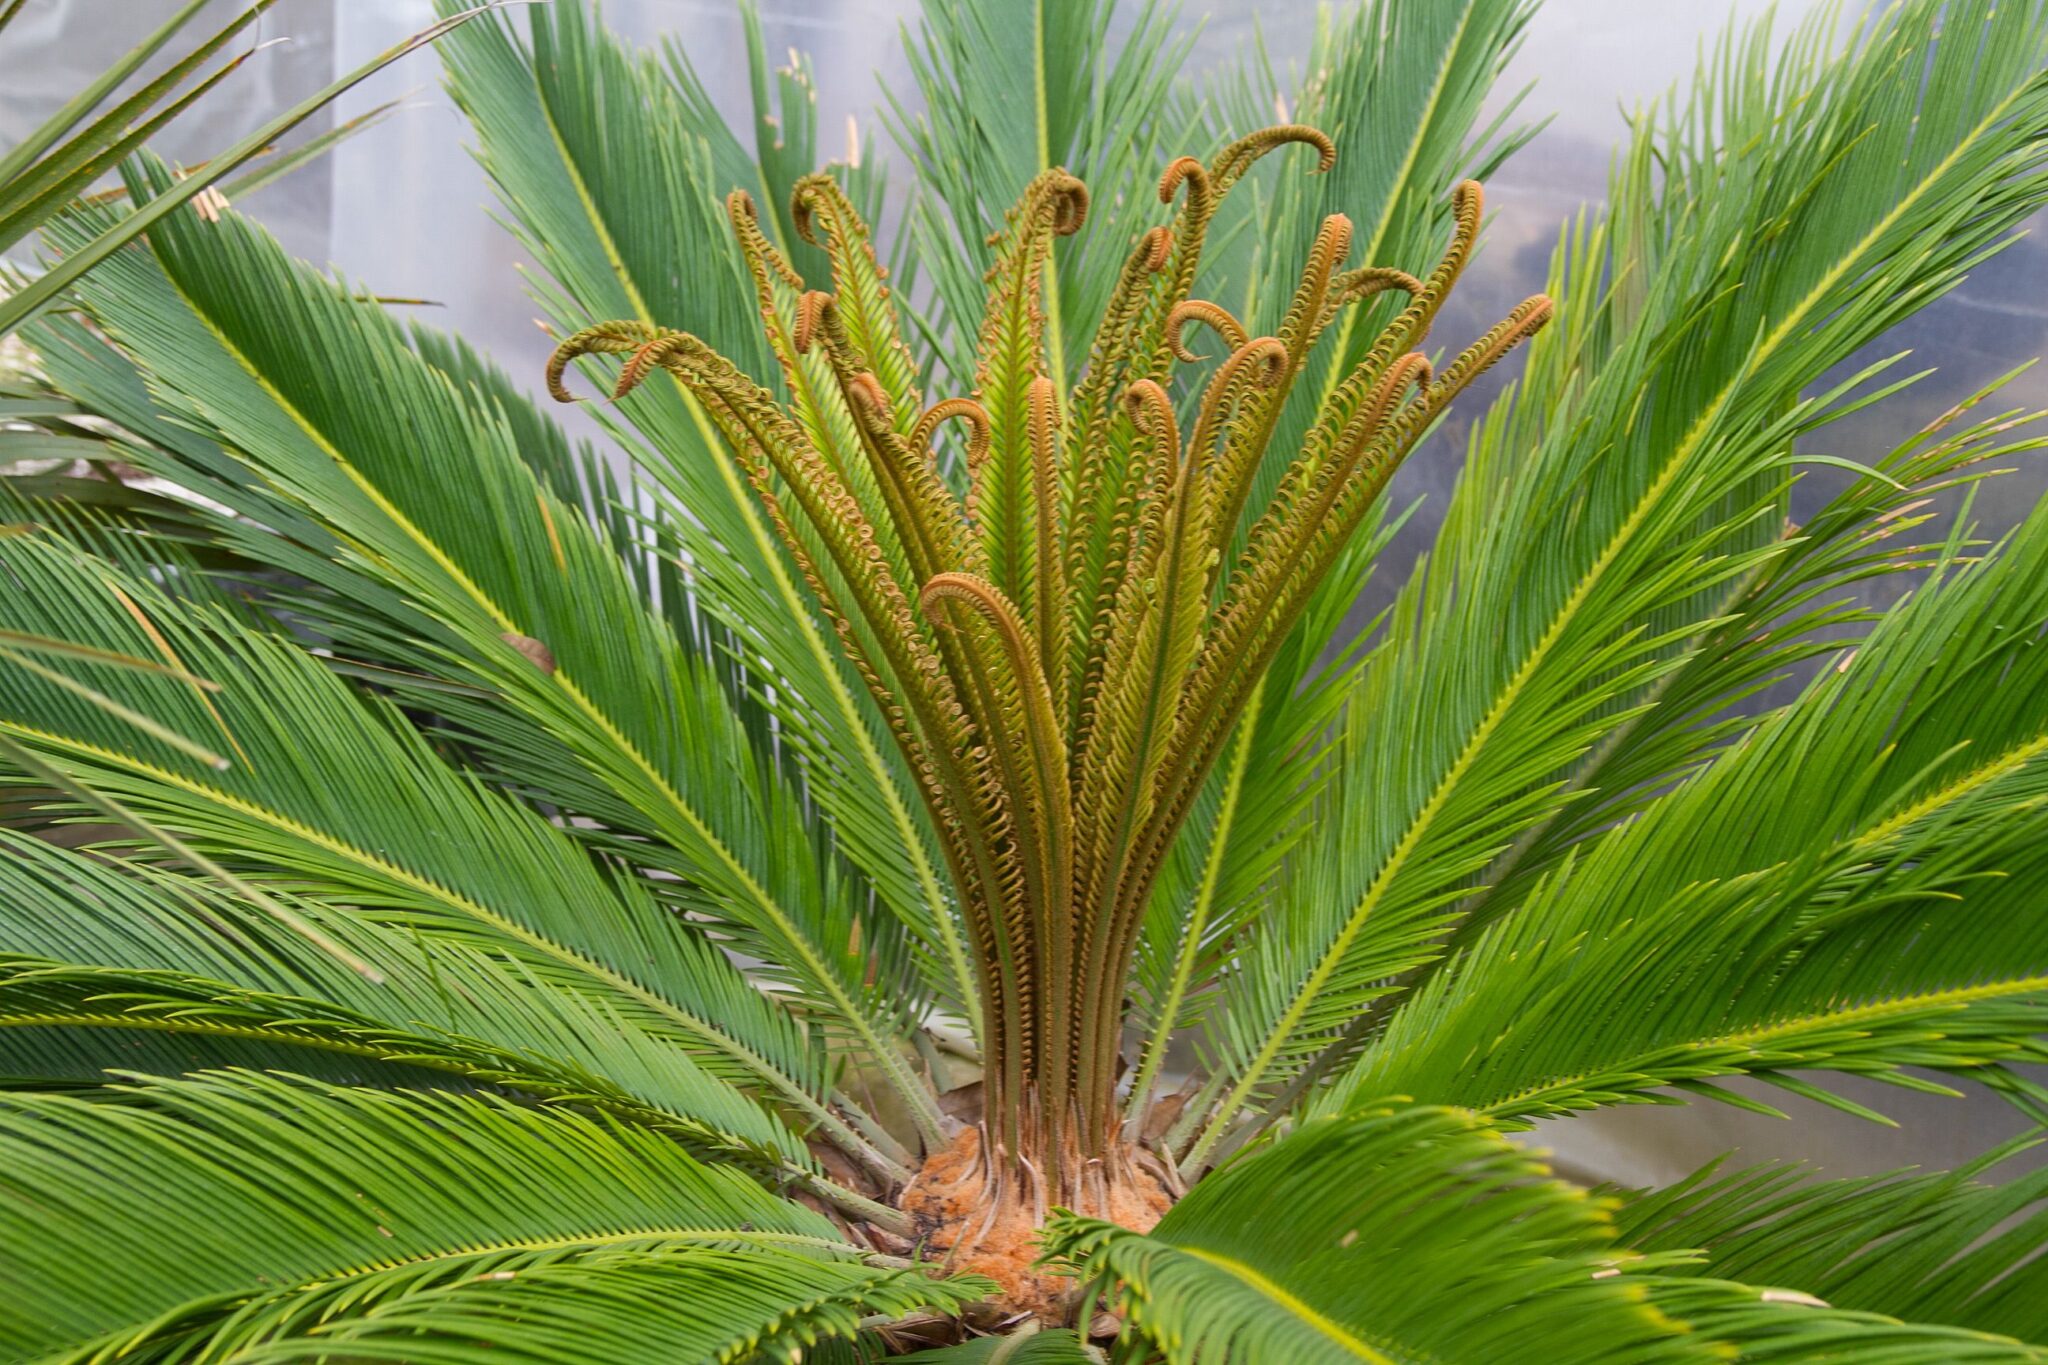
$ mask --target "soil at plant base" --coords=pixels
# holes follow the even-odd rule
[[[1033,1314],[1050,1325],[1066,1324],[1077,1307],[1071,1301],[1076,1284],[1070,1277],[1042,1274],[1033,1267],[1039,1252],[1037,1235],[1052,1204],[1142,1232],[1149,1231],[1175,1202],[1164,1171],[1150,1154],[1135,1148],[1122,1148],[1106,1161],[1090,1162],[1071,1188],[1050,1195],[1029,1170],[1005,1180],[984,1156],[982,1130],[969,1127],[950,1144],[931,1153],[899,1197],[900,1206],[913,1220],[916,1234],[931,1251],[943,1255],[951,1272],[983,1274],[1001,1285],[1003,1305],[1011,1314]]]

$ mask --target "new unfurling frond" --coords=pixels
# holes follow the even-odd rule
[[[807,287],[762,233],[750,199],[736,191],[727,207],[789,395],[783,401],[690,334],[634,323],[600,324],[565,340],[548,367],[549,391],[565,400],[564,367],[581,356],[621,355],[617,397],[664,371],[685,388],[725,434],[913,766],[953,873],[983,985],[989,1148],[1029,1163],[1033,1181],[1071,1181],[1111,1151],[1122,994],[1137,931],[1167,848],[1271,658],[1404,456],[1451,398],[1549,319],[1550,301],[1531,298],[1438,372],[1418,349],[1476,244],[1482,205],[1477,184],[1458,186],[1448,249],[1424,278],[1376,264],[1346,268],[1353,227],[1341,213],[1325,218],[1283,312],[1263,336],[1219,304],[1191,297],[1206,234],[1224,197],[1261,155],[1293,143],[1313,147],[1326,171],[1335,149],[1320,131],[1291,124],[1247,136],[1209,161],[1177,157],[1157,185],[1175,219],[1134,236],[1077,381],[1069,386],[1049,348],[1043,297],[1056,239],[1082,230],[1090,205],[1082,182],[1057,168],[1033,179],[997,234],[972,395],[921,405],[901,326],[858,214],[830,176],[799,180],[791,209],[796,231],[827,254],[832,288]],[[1279,415],[1328,324],[1390,290],[1408,300],[1343,381],[1330,387],[1300,449],[1271,459]],[[1211,329],[1229,349],[1201,381],[1185,428],[1172,398],[1175,364],[1200,364],[1185,338],[1191,323]],[[947,422],[965,427],[965,502],[942,479],[933,443]],[[1262,468],[1280,472],[1265,505],[1251,505]]]

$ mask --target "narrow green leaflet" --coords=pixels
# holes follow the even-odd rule
[[[1112,40],[1113,0],[929,0],[905,41],[916,93],[888,91],[891,133],[914,167],[922,190],[905,228],[931,284],[939,316],[926,324],[962,390],[973,380],[976,336],[987,288],[982,276],[995,259],[989,235],[1001,230],[1005,213],[1039,171],[1059,166],[1083,180],[1100,204],[1141,201],[1161,165],[1180,152],[1207,154],[1210,145],[1168,145],[1168,139],[1194,128],[1211,137],[1192,101],[1172,81],[1187,55],[1191,34],[1173,31],[1173,7],[1158,0],[1140,0],[1116,19],[1118,35]],[[1135,234],[1082,233],[1048,270],[1044,308],[1049,375],[1062,395],[1079,379],[1087,348]]]
[[[271,144],[340,95],[395,61],[436,40],[494,6],[488,5],[454,12],[347,73],[207,161],[205,165],[164,190],[156,202],[120,220],[105,224],[97,235],[69,242],[61,259],[22,288],[0,300],[0,337],[29,320],[95,267],[246,162],[268,150]],[[105,85],[108,91],[122,79],[121,64],[109,69],[81,98]],[[33,208],[39,216],[58,211],[64,202],[53,193]],[[266,7],[258,4],[215,40],[220,43]],[[130,56],[139,64],[159,44],[145,43]],[[65,128],[61,116],[42,131],[60,138]],[[0,175],[0,182],[16,179],[12,155]],[[200,6],[194,2],[166,27],[178,25]],[[38,137],[13,150],[15,156],[43,141]],[[122,141],[112,145],[125,151]]]
[[[1751,1073],[1797,1094],[1828,1100],[1831,1092],[1787,1073],[1817,1066],[1930,1089],[1908,1066],[1977,1075],[2042,1113],[2040,1088],[2004,1066],[2039,1059],[2048,1009],[2048,951],[2038,887],[2048,871],[2048,657],[2039,632],[2048,618],[2048,504],[1998,553],[1962,568],[1951,564],[1810,685],[1797,703],[1770,717],[1692,780],[1546,878],[1521,908],[1482,933],[1397,1009],[1330,1098],[1338,1106],[1396,1093],[1470,1105],[1504,1117],[1529,1117],[1620,1101],[1672,1083],[1697,1089],[1717,1075]]]
[[[725,1075],[757,1082],[782,1099],[821,1111],[821,1060],[797,1026],[711,946],[658,906],[641,882],[609,874],[559,828],[445,765],[388,704],[360,696],[295,645],[239,624],[224,612],[175,605],[154,588],[40,536],[0,540],[0,558],[17,590],[0,602],[0,620],[101,647],[163,653],[221,686],[217,696],[169,677],[114,669],[80,670],[95,686],[185,733],[213,735],[234,761],[222,772],[137,732],[84,699],[28,674],[0,672],[0,731],[257,879],[343,898],[373,917],[519,960],[551,979],[590,993],[684,1044]]]
[[[0,1303],[0,1355],[64,1362],[172,1350],[185,1359],[277,1360],[328,1356],[472,1359],[480,1334],[494,1339],[493,1359],[597,1362],[634,1358],[717,1359],[792,1335],[851,1336],[864,1312],[898,1315],[921,1305],[949,1306],[980,1289],[865,1265],[823,1218],[767,1194],[738,1174],[703,1166],[664,1138],[560,1112],[526,1110],[492,1097],[377,1093],[238,1073],[136,1083],[126,1105],[19,1095],[0,1100],[0,1267],[12,1291]]]
[[[543,1096],[588,1102],[774,1173],[809,1174],[810,1154],[770,1116],[702,1068],[685,1049],[592,999],[454,941],[387,925],[300,898],[293,908],[376,973],[367,977],[276,924],[270,916],[202,883],[117,859],[103,861],[19,834],[0,837],[0,1074],[65,1078],[81,1030],[110,1030],[102,1056],[123,1057],[123,1044],[144,1031],[262,1046],[266,1063],[291,1071],[314,1049],[402,1066],[407,1077],[423,1068]]]
[[[2048,1349],[2001,1336],[1924,1323],[1904,1322],[1886,1315],[1830,1307],[1804,1291],[1753,1287],[1709,1278],[1654,1278],[1648,1286],[1651,1304],[1680,1316],[1697,1331],[1722,1343],[1724,1356],[1747,1365],[1787,1365],[1829,1362],[1833,1365],[2037,1365],[2048,1358]]]
[[[1644,1251],[1695,1247],[1706,1251],[1713,1274],[1758,1283],[1797,1285],[1837,1306],[2048,1343],[2048,1268],[2036,1254],[2048,1219],[2048,1171],[1998,1171],[1994,1184],[1985,1178],[2001,1163],[2032,1147],[2034,1140],[2017,1140],[1954,1172],[1907,1173],[1833,1180],[1812,1179],[1796,1165],[1769,1165],[1722,1171],[1717,1163],[1666,1189],[1643,1192],[1627,1200],[1617,1218],[1625,1242]]]
[[[1006,1336],[988,1336],[951,1346],[889,1358],[891,1365],[1104,1365],[1108,1357],[1102,1350],[1084,1344],[1072,1330],[1053,1329],[1016,1332]]]
[[[1516,905],[1538,877],[1578,844],[1660,796],[1670,785],[1757,721],[1763,709],[1747,700],[1803,662],[1852,645],[1881,613],[1857,604],[1849,591],[1865,579],[1929,566],[1942,547],[1914,541],[1936,521],[1930,495],[2007,470],[2015,457],[2031,457],[2042,447],[2038,415],[2010,409],[1965,422],[1965,416],[1996,398],[2002,382],[1972,396],[1874,463],[1872,473],[1847,486],[1804,523],[1783,522],[1776,550],[1730,590],[1713,612],[1718,621],[1689,642],[1682,664],[1657,678],[1651,693],[1655,705],[1622,722],[1572,769],[1568,787],[1582,795],[1524,834],[1488,875],[1488,883],[1466,907],[1460,932],[1469,932]]]
[[[1610,218],[1569,236],[1552,292],[1565,325],[1537,336],[1530,350],[1530,392],[1569,399],[1522,408],[1512,394],[1482,423],[1435,553],[1405,587],[1352,697],[1362,731],[1346,766],[1374,797],[1364,832],[1344,824],[1346,874],[1321,903],[1340,906],[1282,981],[1254,980],[1217,1033],[1229,1090],[1194,1150],[1207,1157],[1247,1101],[1302,1073],[1313,1075],[1356,1045],[1345,1031],[1404,963],[1369,952],[1377,925],[1447,927],[1476,877],[1520,835],[1559,808],[1569,766],[1639,707],[1740,581],[1782,547],[1743,528],[1774,525],[1786,457],[1802,435],[1850,402],[1849,386],[1800,395],[1858,347],[1951,286],[2048,195],[2047,5],[1912,6],[1887,11],[1848,50],[1828,55],[1826,26],[1810,23],[1772,66],[1764,29],[1725,43],[1695,104],[1643,120],[1620,169]],[[1599,303],[1611,289],[1635,296],[1626,330],[1603,325]],[[1926,81],[1899,81],[1900,64],[1932,62]],[[1658,165],[1686,167],[1688,180],[1657,173]]]
[[[1722,1359],[1721,1353],[1645,1302],[1632,1255],[1612,1243],[1611,1203],[1550,1178],[1537,1157],[1513,1145],[1471,1113],[1444,1108],[1380,1107],[1348,1119],[1311,1125],[1271,1149],[1218,1170],[1189,1193],[1148,1235],[1066,1214],[1047,1227],[1047,1252],[1072,1265],[1125,1319],[1138,1339],[1123,1346],[1117,1360],[1143,1361],[1147,1345],[1171,1365],[1222,1359],[1254,1365],[1349,1361],[1409,1365],[1529,1359],[1635,1365]]]
[[[637,57],[601,29],[584,0],[534,8],[523,43],[508,20],[492,18],[467,27],[442,49],[452,94],[475,126],[478,156],[521,239],[546,273],[533,285],[546,317],[564,335],[603,317],[692,329],[754,374],[770,372],[757,302],[721,204],[735,187],[751,194],[771,235],[781,231],[788,187],[745,150],[717,116],[679,47],[662,63]],[[806,786],[831,816],[835,836],[891,909],[921,937],[944,992],[972,1019],[973,986],[926,819],[878,715],[704,410],[678,388],[664,382],[592,412],[628,453],[664,506],[660,531],[674,539],[691,598],[732,632],[735,653],[803,762]],[[808,99],[782,111],[814,118]],[[602,90],[632,93],[599,103]]]

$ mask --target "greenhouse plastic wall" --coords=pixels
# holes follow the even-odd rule
[[[463,333],[536,387],[548,345],[523,294],[518,246],[492,219],[489,190],[466,150],[467,128],[440,88],[432,56],[421,54],[371,79],[299,135],[397,99],[399,110],[322,161],[240,204],[276,231],[291,251],[336,268],[381,295],[430,300],[425,320]],[[1541,284],[1562,222],[1601,194],[1610,154],[1632,111],[1690,75],[1704,42],[1733,19],[1751,19],[1769,8],[1757,0],[1544,0],[1498,98],[1527,90],[1517,117],[1548,123],[1488,184],[1489,238],[1444,321],[1446,336],[1473,332]],[[1773,1092],[1770,1102],[1800,1111],[1792,1125],[1712,1104],[1624,1109],[1546,1123],[1537,1137],[1575,1174],[1634,1183],[1669,1180],[1732,1148],[1748,1159],[1806,1158],[1837,1174],[1961,1163],[2026,1125],[2005,1103],[1982,1093],[1956,1101],[1852,1082],[1839,1088],[1899,1120],[1892,1130]],[[2048,351],[2048,244],[2028,235],[1851,365],[1905,350],[1942,368],[1901,396],[1831,427],[1819,452],[1866,462],[2021,360]],[[432,20],[432,0],[281,0],[262,24],[266,48],[162,144],[169,155],[200,156]],[[910,89],[898,28],[916,20],[917,0],[761,0],[768,50],[802,49],[816,68],[822,147],[840,156],[850,131],[871,139],[871,153],[889,154],[874,118],[882,84]],[[174,9],[174,0],[31,0],[0,48],[0,146],[6,145]],[[605,0],[607,22],[634,40],[678,39],[723,108],[748,120],[744,36],[731,0]],[[1196,78],[1262,43],[1279,67],[1302,60],[1317,18],[1309,0],[1186,0],[1181,22],[1200,25],[1188,70]],[[1465,424],[1455,415],[1394,482],[1396,500],[1426,499],[1384,564],[1398,570],[1426,545],[1456,470]],[[1983,534],[2004,532],[2048,489],[2048,460],[2038,458],[1980,492],[1975,510]],[[2048,407],[2048,372],[2033,370],[2008,386],[2006,406]],[[1815,469],[1795,495],[1795,511],[1820,502],[1837,472]],[[1401,574],[1383,569],[1361,599],[1360,620],[1384,603]],[[1780,33],[1825,6],[1818,0],[1783,0],[1775,6]],[[1888,580],[1870,586],[1874,600],[1897,595],[1910,585]],[[1864,8],[1851,0],[1839,18],[1847,32]],[[1463,401],[1466,416],[1484,409],[1484,390]]]

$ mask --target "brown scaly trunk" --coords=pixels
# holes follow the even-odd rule
[[[983,1036],[992,1043],[980,1121],[931,1154],[897,1199],[919,1239],[957,1271],[985,1275],[1000,1285],[1003,1310],[1033,1314],[1054,1323],[1073,1317],[1073,1280],[1034,1271],[1039,1231],[1057,1206],[1147,1233],[1181,1194],[1179,1178],[1154,1153],[1124,1141],[1116,1097],[1116,1063],[1122,1023],[1122,972],[1115,972],[1116,988],[1093,993],[1071,977],[1056,1006],[1041,998],[1035,1007],[1008,998],[997,981],[984,996]],[[1055,970],[1054,962],[1033,962],[1041,981]]]
[[[1076,1310],[1073,1280],[1036,1272],[1037,1236],[1052,1209],[1062,1208],[1145,1232],[1155,1225],[1175,1200],[1179,1181],[1153,1153],[1123,1141],[1112,1083],[1100,1083],[1053,1111],[1035,1098],[1047,1090],[1071,1089],[1046,1076],[1044,1056],[1020,1057],[1023,1089],[1020,1103],[1011,1103],[1002,1084],[987,1085],[981,1123],[962,1130],[950,1144],[931,1153],[897,1201],[914,1222],[914,1234],[955,1271],[988,1275],[1002,1287],[1003,1308],[1014,1313],[1032,1313],[1049,1322],[1067,1322]],[[1086,1020],[1073,1019],[1075,1034],[1085,1031]],[[1118,1019],[1099,1023],[1098,1027],[1120,1027]]]

